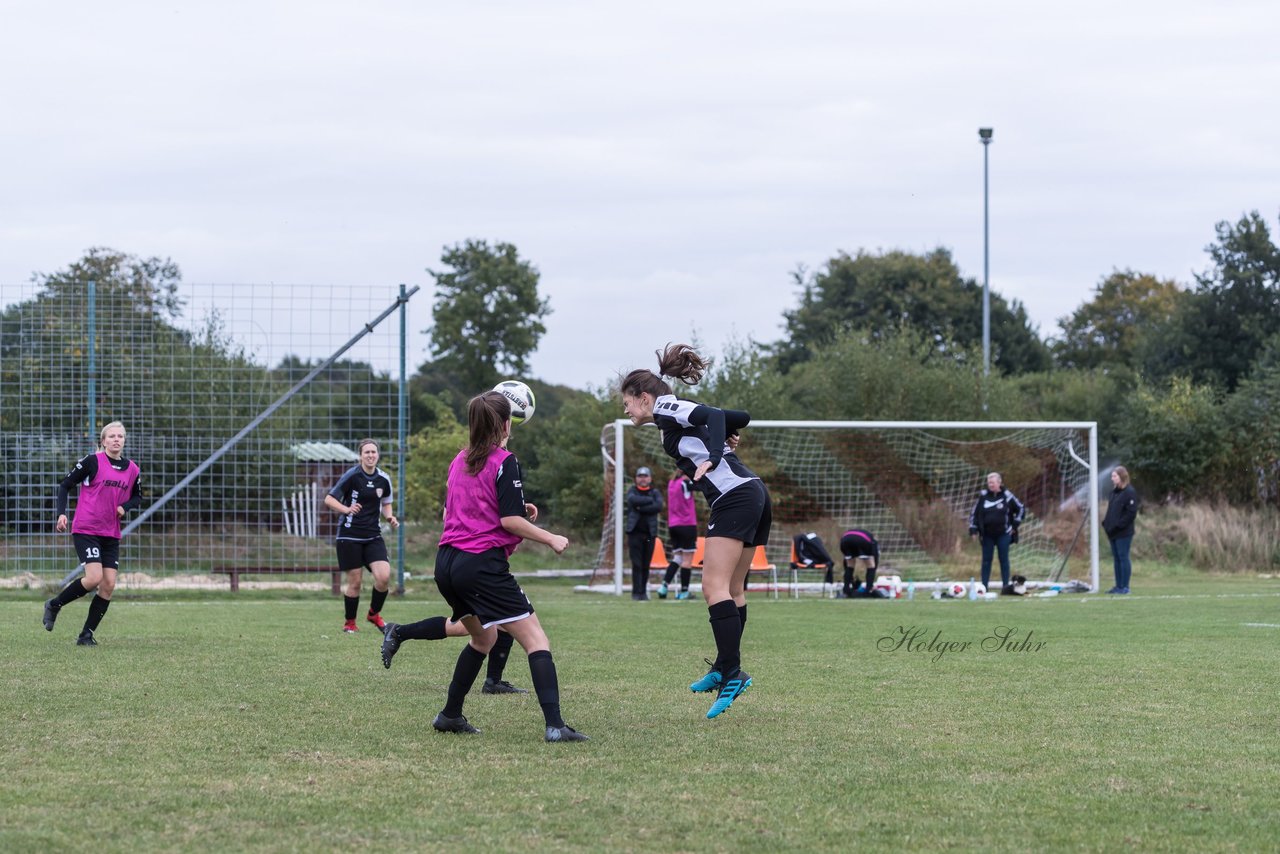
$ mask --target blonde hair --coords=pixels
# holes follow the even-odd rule
[[[1126,467],[1118,464],[1113,470],[1118,476],[1120,480],[1121,489],[1130,485],[1130,476]]]
[[[100,431],[97,446],[99,452],[103,452],[105,436],[108,431],[113,428],[118,428],[127,436],[127,432],[122,422],[118,421],[112,421],[103,426]]]

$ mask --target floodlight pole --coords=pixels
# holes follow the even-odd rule
[[[990,310],[989,287],[989,224],[988,153],[993,134],[993,128],[979,128],[979,136],[983,147],[984,173],[984,271],[983,294],[983,352],[984,376],[990,376]]]

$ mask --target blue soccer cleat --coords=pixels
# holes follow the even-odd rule
[[[737,697],[741,696],[752,683],[752,679],[746,672],[739,670],[733,677],[724,681],[717,698],[707,713],[706,718],[712,719],[727,711]]]
[[[723,679],[722,675],[716,670],[714,665],[710,660],[704,659],[708,666],[711,668],[708,673],[693,683],[689,686],[691,691],[697,693],[711,692],[717,690],[720,686]]]

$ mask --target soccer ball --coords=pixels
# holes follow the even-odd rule
[[[985,586],[980,582],[975,582],[976,595],[980,597],[985,596],[987,590]]]
[[[493,390],[502,394],[509,402],[511,406],[511,418],[514,424],[521,424],[531,419],[535,411],[536,405],[534,393],[524,382],[516,380],[506,380],[497,384]]]
[[[967,597],[967,589],[966,585],[960,582],[956,582],[948,586],[946,592],[949,597],[958,599]]]

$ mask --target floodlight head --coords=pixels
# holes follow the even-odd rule
[[[993,128],[980,128],[978,132],[981,140],[985,144],[989,144],[993,135]]]

